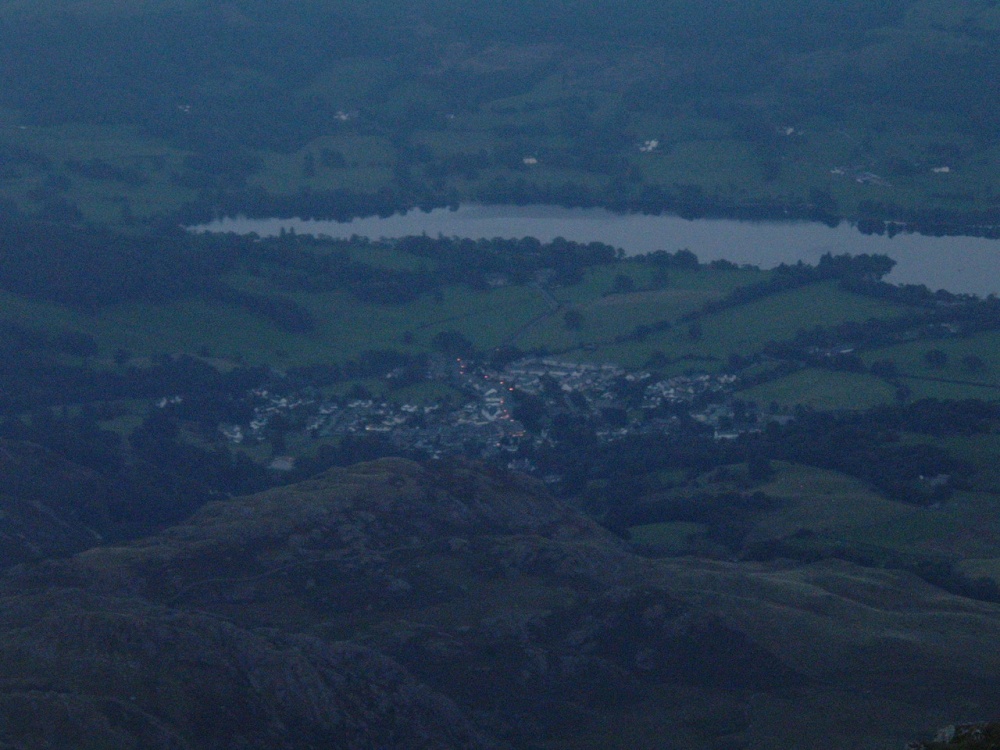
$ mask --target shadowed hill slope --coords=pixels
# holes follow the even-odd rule
[[[41,712],[57,692],[73,695],[94,732],[120,731],[134,743],[151,742],[154,731],[202,748],[209,738],[245,737],[251,726],[276,747],[303,747],[329,737],[375,738],[372,715],[392,716],[391,738],[367,746],[475,747],[487,733],[517,747],[882,747],[905,742],[919,728],[998,711],[1000,607],[950,596],[908,575],[832,562],[793,568],[685,559],[652,561],[632,555],[620,540],[549,496],[534,482],[464,464],[422,466],[397,459],[332,471],[298,485],[206,506],[186,523],[127,546],[95,548],[70,559],[13,570],[0,582],[0,630],[10,647],[0,667],[4,701],[14,706],[29,692]],[[142,719],[127,723],[118,704],[140,710]],[[9,728],[23,742],[31,730],[26,720]]]
[[[23,562],[37,561],[49,557],[77,552],[100,543],[102,537],[91,526],[98,516],[103,487],[100,478],[85,468],[68,461],[58,455],[35,444],[0,438],[0,542],[0,569]]]

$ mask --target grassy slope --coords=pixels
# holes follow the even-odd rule
[[[909,342],[864,353],[862,358],[868,363],[881,360],[892,360],[904,376],[903,381],[913,392],[914,398],[929,397],[947,399],[978,398],[992,401],[1000,395],[1000,335],[996,332],[985,332],[970,336],[942,338]],[[925,359],[926,352],[937,349],[948,356],[947,364],[941,366],[931,366]],[[970,355],[982,359],[983,366],[971,368],[962,361]]]
[[[900,308],[844,292],[831,282],[796,289],[700,318],[700,336],[692,337],[689,325],[676,326],[671,330],[652,335],[640,345],[610,345],[600,349],[601,356],[610,360],[635,361],[637,355],[661,351],[673,358],[685,356],[715,360],[719,366],[724,365],[730,354],[748,355],[760,352],[766,343],[791,338],[798,330],[820,325],[831,325],[849,320],[863,321],[873,317],[890,317],[899,312]]]
[[[926,174],[892,178],[891,187],[857,184],[851,175],[831,175],[830,170],[856,161],[848,140],[835,134],[816,134],[809,141],[790,145],[779,176],[763,180],[758,160],[746,143],[727,136],[715,139],[696,136],[654,154],[641,154],[633,146],[619,154],[628,169],[636,170],[646,182],[669,187],[676,184],[701,186],[705,193],[734,203],[751,205],[805,199],[813,188],[830,192],[846,216],[856,216],[858,202],[873,200],[917,207],[932,205],[961,210],[988,207],[992,199],[994,166],[1000,154],[979,150],[967,164],[948,159],[952,174]],[[40,204],[29,192],[49,182],[51,173],[69,176],[70,184],[63,194],[91,219],[113,223],[122,222],[121,203],[127,197],[133,217],[141,218],[176,209],[196,195],[192,190],[176,185],[170,174],[181,170],[181,153],[169,145],[115,128],[30,127],[28,131],[15,131],[9,141],[35,150],[52,158],[52,172],[25,165],[0,177],[0,190],[27,210],[36,210]],[[397,154],[387,136],[359,135],[332,122],[330,132],[291,153],[257,152],[259,168],[249,183],[277,194],[296,194],[300,189],[322,190],[347,189],[370,192],[392,185]],[[511,182],[522,180],[544,187],[574,182],[600,192],[609,188],[607,175],[551,165],[543,155],[536,167],[511,169],[493,166],[475,172],[472,180],[455,173],[444,182],[464,200],[475,200],[499,178]],[[491,154],[511,144],[494,132],[504,121],[483,116],[484,123],[455,124],[417,136],[437,161],[458,154],[473,155],[486,148]],[[65,170],[65,158],[105,160],[120,168],[139,169],[147,182],[140,186],[82,176]],[[309,177],[302,170],[307,154],[317,157],[326,148],[344,154],[347,164],[331,168],[320,167]],[[568,148],[545,137],[522,138],[524,156]],[[697,130],[696,123],[661,121],[658,126],[639,125],[635,133]],[[864,160],[877,170],[892,147],[887,145]],[[954,138],[944,123],[934,124],[930,133],[948,141]],[[165,157],[168,168],[151,164],[149,156]],[[437,184],[416,168],[416,178],[426,184]],[[892,142],[908,138],[907,134],[893,131]],[[15,114],[9,113],[6,119],[19,122]],[[974,194],[977,198],[948,197]]]
[[[689,99],[666,109],[623,100],[622,91],[664,65],[671,76],[681,75],[655,47],[634,49],[635,56],[569,49],[556,56],[522,40],[489,48],[433,46],[442,40],[434,37],[420,52],[428,57],[420,67],[394,69],[395,62],[384,57],[333,56],[299,83],[294,93],[359,116],[344,123],[334,118],[291,148],[255,150],[259,167],[248,183],[279,193],[347,187],[367,191],[390,185],[401,146],[418,145],[427,151],[410,169],[417,185],[433,184],[423,166],[455,155],[488,153],[490,164],[471,175],[451,174],[442,184],[467,200],[483,193],[497,177],[553,186],[569,181],[620,196],[625,175],[669,188],[678,184],[697,185],[708,195],[745,205],[806,199],[813,188],[830,192],[845,216],[856,216],[860,201],[884,201],[910,206],[965,210],[992,206],[997,190],[995,168],[1000,152],[940,108],[908,101],[868,106],[863,87],[847,108],[832,115],[795,116],[795,108],[767,86],[753,94],[760,107],[732,116]],[[178,187],[171,174],[184,171],[183,152],[131,130],[114,126],[36,125],[16,111],[0,112],[0,140],[33,149],[51,158],[52,172],[23,164],[0,175],[0,190],[28,209],[40,207],[29,191],[51,183],[52,174],[71,176],[64,195],[92,219],[122,221],[121,198],[128,198],[134,217],[172,210],[193,197],[191,189]],[[880,80],[914,50],[919,60],[976,49],[965,28],[981,29],[985,40],[997,29],[997,12],[979,3],[912,2],[910,13],[898,27],[839,47],[835,40],[815,53],[786,55],[780,84],[822,91],[839,69]],[[75,12],[102,19],[155,13],[186,6],[182,2],[34,4],[0,2],[0,18]],[[103,158],[116,166],[138,169],[149,182],[134,186],[67,173],[65,159]],[[241,80],[268,79],[263,71],[226,69],[192,93],[234,90],[239,104]],[[346,164],[304,175],[302,160],[327,148],[342,153]],[[477,81],[468,92],[452,92],[457,75],[484,70],[505,83],[488,92],[477,88],[493,81]],[[748,142],[745,118],[771,132],[765,148]],[[880,173],[889,185],[861,185],[853,177],[861,169]],[[424,117],[400,133],[394,130],[414,107],[427,109]],[[652,137],[661,141],[660,151],[640,154],[638,144]],[[530,170],[516,163],[526,154],[540,157]],[[426,10],[447,22],[455,9]],[[594,151],[598,161],[574,163],[575,158]],[[351,15],[380,12],[373,8],[344,10]],[[508,153],[514,160],[505,166],[497,154]],[[149,162],[150,155],[166,158],[166,165]],[[948,175],[931,171],[943,165],[952,169]],[[411,23],[395,11],[393,22]],[[844,175],[830,173],[835,167],[847,167]]]
[[[1000,536],[1000,522],[997,517],[998,501],[995,490],[957,493],[948,503],[929,507],[919,507],[885,499],[862,482],[836,472],[776,461],[774,478],[756,488],[777,502],[773,508],[754,515],[742,545],[747,548],[810,531],[812,535],[795,543],[802,551],[813,548],[826,551],[840,547],[857,549],[876,562],[920,557],[961,560],[961,568],[976,576],[1000,574],[995,549]],[[729,556],[733,551],[715,546],[705,525],[680,522],[644,524],[630,528],[632,542],[660,556],[713,553]],[[678,498],[697,491],[710,493],[732,491],[733,485],[715,480],[674,491]]]
[[[778,501],[776,507],[757,516],[744,543],[757,544],[786,537],[804,529],[829,537],[850,538],[857,536],[859,530],[870,530],[872,526],[883,526],[924,513],[923,509],[884,499],[861,482],[836,472],[777,461],[774,466],[776,473],[772,479],[756,488]],[[700,524],[680,523],[647,524],[631,528],[632,539],[639,544],[650,544],[662,551],[690,551],[698,533],[705,530]],[[681,497],[694,492],[724,492],[739,489],[739,483],[709,479],[677,491]],[[734,471],[739,475],[743,470],[735,466]],[[882,539],[887,546],[895,545]]]
[[[162,305],[136,304],[105,308],[92,315],[6,293],[0,295],[6,318],[54,330],[85,330],[96,337],[104,359],[120,348],[139,356],[207,350],[214,356],[257,364],[279,363],[283,366],[320,362],[342,362],[368,349],[428,350],[436,333],[451,329],[460,331],[484,351],[509,343],[526,350],[543,348],[571,360],[614,362],[636,368],[659,351],[675,362],[665,372],[721,369],[732,352],[747,355],[759,352],[768,341],[787,339],[804,327],[897,315],[904,309],[841,291],[834,283],[814,284],[700,318],[701,337],[692,337],[689,325],[679,319],[741,286],[766,278],[766,272],[746,270],[671,271],[665,288],[609,295],[617,275],[631,276],[639,290],[649,284],[651,269],[638,261],[628,261],[617,266],[589,268],[580,284],[553,290],[558,308],[537,287],[512,285],[479,292],[463,286],[448,287],[440,297],[426,295],[407,305],[363,303],[345,292],[289,294],[316,318],[317,330],[307,334],[288,334],[250,313],[212,301],[188,299]],[[820,395],[801,397],[830,405],[857,406],[867,402],[837,401],[855,394],[855,383],[832,374],[808,385]],[[411,267],[414,259],[378,245],[364,251],[367,261],[388,267]],[[671,326],[640,341],[620,340],[639,326],[667,322]],[[231,278],[229,282],[260,294],[272,291],[262,277]],[[793,383],[777,387],[785,393],[767,398],[789,404],[802,389]],[[563,314],[570,309],[580,311],[583,322],[578,331],[568,329]],[[870,383],[868,400],[878,400],[883,389],[878,383]]]
[[[767,342],[790,339],[798,330],[905,314],[905,307],[844,292],[833,282],[809,285],[698,318],[696,329],[680,319],[740,287],[767,279],[767,272],[744,269],[671,270],[658,286],[652,268],[634,259],[617,265],[587,269],[580,283],[555,289],[549,299],[534,286],[508,286],[481,292],[462,287],[450,287],[439,298],[427,295],[407,306],[364,304],[346,293],[292,294],[319,322],[316,330],[308,334],[287,334],[248,312],[203,299],[182,300],[165,305],[142,304],[107,308],[91,315],[1,292],[2,317],[45,329],[86,331],[97,338],[104,363],[120,348],[139,358],[178,352],[205,353],[228,360],[289,366],[319,362],[343,362],[368,349],[392,348],[412,352],[428,350],[436,333],[451,329],[460,331],[484,351],[508,343],[526,350],[542,348],[570,360],[619,363],[627,367],[641,367],[655,355],[662,360],[658,369],[665,374],[724,369],[731,354],[750,355],[760,352]],[[969,337],[931,338],[860,352],[865,364],[887,359],[895,362],[914,398],[997,398],[1000,379],[999,333],[984,333]],[[787,408],[800,404],[820,409],[863,408],[896,399],[896,387],[869,374],[807,370],[745,390],[740,397]],[[358,260],[388,268],[418,268],[422,261],[375,243],[352,251]],[[261,277],[230,278],[231,283],[264,294],[272,291]],[[949,357],[945,367],[929,367],[923,355],[938,348]],[[619,275],[630,277],[637,291],[611,294]],[[570,330],[564,316],[569,309],[580,312],[582,325]],[[626,338],[639,326],[658,327],[640,340]],[[965,360],[970,354],[981,358],[983,365],[972,372]]]
[[[784,409],[797,405],[803,405],[817,410],[850,408],[862,409],[895,401],[895,389],[882,380],[865,373],[837,372],[810,368],[765,384],[741,390],[740,397],[763,404],[776,403]]]

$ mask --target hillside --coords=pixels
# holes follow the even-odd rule
[[[5,486],[0,494],[0,518],[4,522],[0,534],[0,569],[26,562],[32,562],[74,553],[98,544],[103,540],[96,529],[100,521],[106,487],[98,475],[36,444],[0,439],[0,473]]]
[[[675,747],[891,746],[957,716],[997,713],[995,641],[1000,635],[1000,607],[950,596],[907,575],[833,562],[794,566],[637,558],[620,541],[524,479],[463,464],[427,466],[388,459],[330,472],[301,484],[207,506],[182,525],[125,546],[98,547],[67,560],[17,569],[0,578],[0,622],[7,647],[0,661],[8,719],[1,738],[12,747],[37,748],[41,740],[72,745],[161,748],[227,746],[304,748],[321,741],[348,747],[488,747],[490,736],[511,747],[661,747],[665,735]],[[34,716],[50,716],[43,733]]]
[[[559,203],[658,212],[865,220],[894,219],[937,229],[996,223],[995,136],[1000,128],[1000,110],[987,92],[997,75],[998,12],[988,1],[895,0],[878,4],[813,0],[807,13],[795,2],[629,2],[626,6],[595,0],[561,9],[533,0],[507,0],[485,8],[455,2],[363,3],[300,2],[290,6],[261,0],[34,3],[6,0],[0,4],[0,68],[7,83],[0,95],[0,187],[13,206],[51,218],[96,220],[124,225],[166,217],[190,220],[230,212],[340,216],[462,201]]]

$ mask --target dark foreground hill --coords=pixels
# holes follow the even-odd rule
[[[457,464],[426,467],[399,460],[386,460],[331,472],[297,485],[207,506],[185,524],[128,546],[95,548],[71,558],[13,568],[0,582],[0,747],[271,748],[351,747],[852,748],[900,747],[920,730],[1000,713],[1000,606],[950,596],[904,573],[876,571],[833,562],[790,568],[686,559],[652,561],[635,556],[616,538],[526,480]]]
[[[0,569],[19,563],[40,560],[53,556],[70,554],[98,544],[102,538],[92,523],[101,515],[98,507],[103,489],[101,479],[94,473],[36,444],[0,438],[0,522]]]

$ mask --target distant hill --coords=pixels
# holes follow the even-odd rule
[[[300,211],[328,191],[349,189],[368,195],[369,213],[389,199],[399,207],[465,200],[551,201],[646,210],[822,212],[848,218],[904,218],[914,211],[938,210],[940,223],[995,223],[990,143],[1000,130],[1000,106],[987,93],[1000,72],[1000,15],[991,1],[776,2],[581,2],[566,6],[534,0],[508,0],[483,6],[454,2],[193,2],[189,1],[36,3],[0,1],[0,66],[6,83],[0,95],[0,183],[18,205],[57,218],[87,217],[126,223],[195,204],[207,211],[232,201],[247,211],[266,194],[293,196]]]

